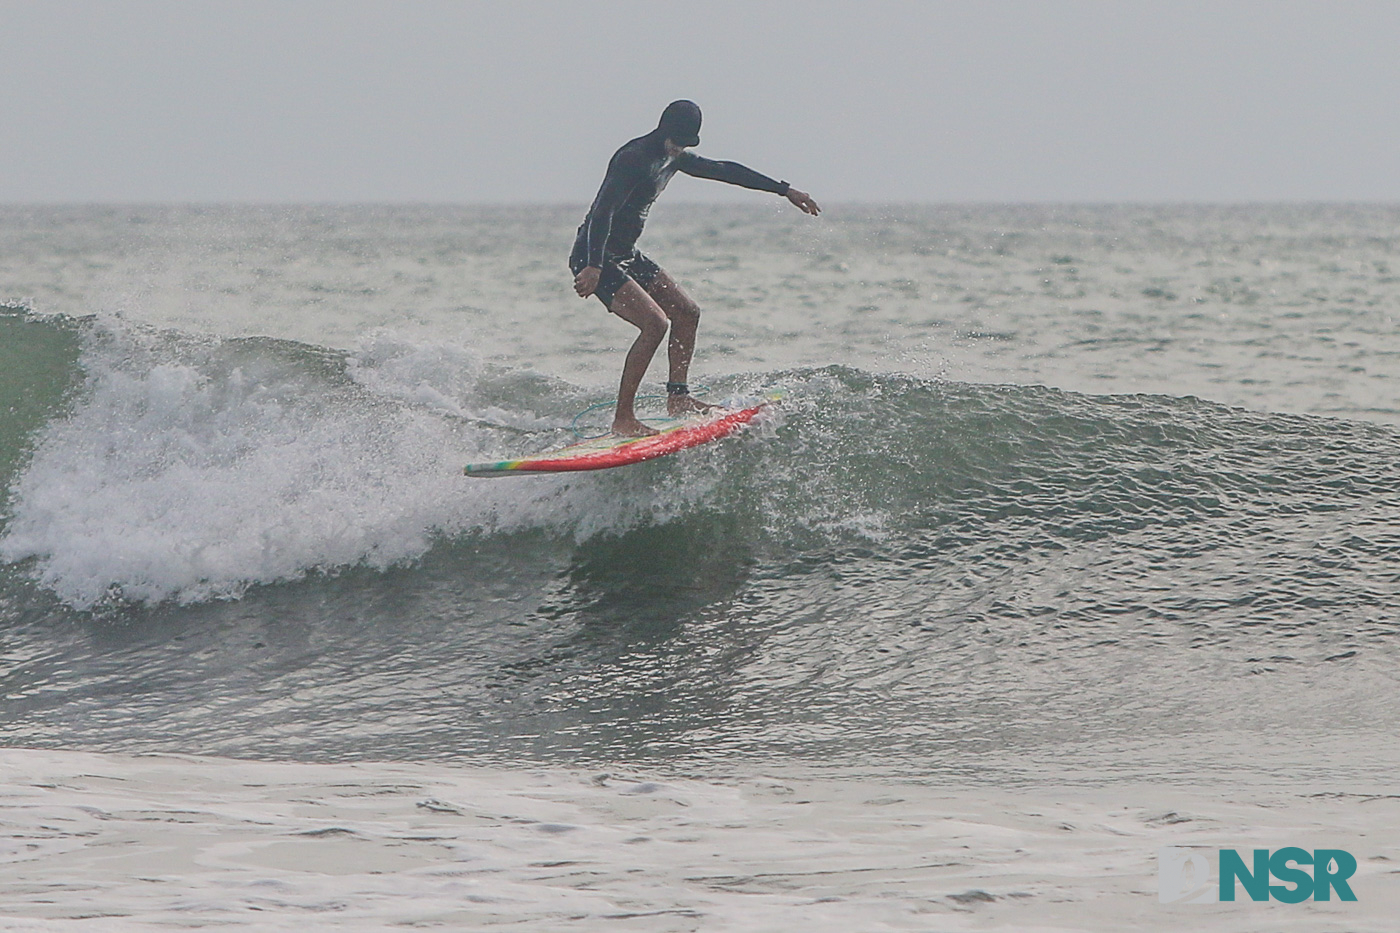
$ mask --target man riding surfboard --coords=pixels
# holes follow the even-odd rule
[[[641,331],[629,350],[624,365],[612,429],[615,434],[642,436],[656,432],[636,418],[634,406],[637,389],[669,326],[668,412],[673,416],[710,407],[690,397],[687,382],[700,314],[699,307],[662,268],[635,247],[651,206],[676,172],[785,196],[794,206],[815,217],[821,210],[807,193],[733,162],[709,160],[687,150],[699,144],[700,108],[690,100],[677,100],[666,106],[656,129],[623,145],[612,157],[600,189],[576,237],[569,263],[579,297],[597,296],[611,312],[637,327]]]

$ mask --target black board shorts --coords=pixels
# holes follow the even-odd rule
[[[629,256],[604,256],[599,282],[594,294],[609,310],[618,289],[630,278],[647,290],[662,270],[656,263],[637,249],[633,249]],[[569,266],[575,277],[587,266],[586,257],[578,250],[571,255]]]

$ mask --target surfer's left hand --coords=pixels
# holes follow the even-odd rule
[[[820,213],[821,209],[808,193],[789,186],[786,197],[792,204],[812,216],[816,216]]]

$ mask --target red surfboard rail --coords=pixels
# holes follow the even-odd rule
[[[666,430],[659,434],[626,440],[603,449],[585,450],[571,455],[568,448],[545,455],[520,459],[468,465],[464,472],[471,476],[497,476],[530,473],[586,471],[610,468],[638,463],[677,452],[725,437],[749,422],[767,406],[767,402],[748,408],[726,412],[720,416]]]

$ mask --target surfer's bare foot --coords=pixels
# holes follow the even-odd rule
[[[620,436],[633,437],[641,437],[653,435],[659,433],[656,429],[649,426],[634,417],[629,419],[616,419],[612,426],[612,433]]]
[[[686,413],[703,412],[716,408],[717,406],[699,401],[688,395],[670,396],[667,401],[667,409],[670,416],[675,417]]]

